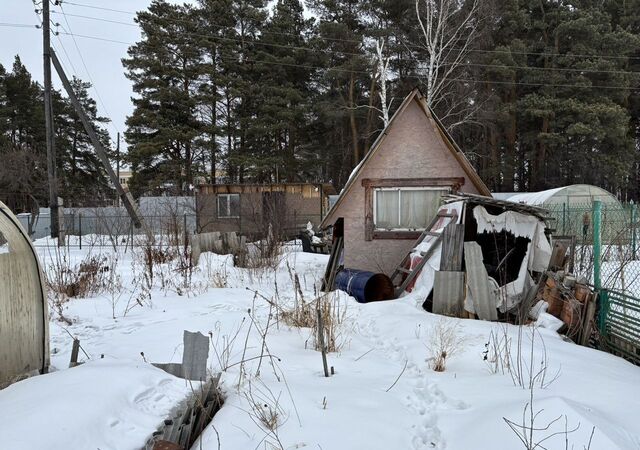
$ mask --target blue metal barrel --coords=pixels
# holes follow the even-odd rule
[[[365,303],[384,300],[389,300],[394,298],[394,287],[389,277],[384,274],[354,269],[345,268],[337,273],[335,280],[335,287],[356,298],[359,303]]]

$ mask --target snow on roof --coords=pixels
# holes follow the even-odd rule
[[[509,197],[507,193],[499,193],[491,194],[496,198],[506,199],[511,202],[520,203],[535,206],[547,205],[552,203],[556,204],[560,203],[583,204],[591,203],[596,199],[608,204],[619,204],[618,200],[613,194],[606,190],[595,185],[583,184],[575,184],[542,191],[527,193],[515,193]]]
[[[509,201],[517,203],[524,203],[530,205],[541,205],[543,204],[557,193],[567,187],[559,187],[561,188],[556,188],[538,192],[522,193],[516,194],[508,198]]]

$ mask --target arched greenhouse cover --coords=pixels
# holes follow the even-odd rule
[[[524,193],[515,193],[506,199],[513,202],[545,207],[549,207],[553,205],[582,206],[591,205],[594,200],[600,200],[606,206],[621,207],[620,203],[614,195],[604,189],[593,185],[581,184],[576,184],[538,192]]]
[[[46,295],[43,273],[33,245],[16,217],[4,204],[0,202],[0,389],[27,375],[46,372],[49,364],[48,317]]]

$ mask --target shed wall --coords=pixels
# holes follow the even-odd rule
[[[278,219],[280,224],[290,233],[304,229],[308,221],[317,227],[322,219],[322,213],[328,210],[328,197],[319,186],[309,185],[268,185],[264,186],[246,185],[226,185],[222,186],[204,186],[197,197],[198,225],[198,232],[229,232],[233,231],[244,234],[260,234],[266,231],[267,226],[263,212],[263,192],[284,192],[284,210],[279,212]],[[216,199],[218,193],[240,193],[240,218],[218,218]]]
[[[359,173],[352,188],[342,201],[334,217],[344,217],[344,266],[348,267],[390,274],[404,256],[415,244],[415,239],[381,239],[365,240],[365,191],[361,181],[366,178],[431,178],[454,177],[464,178],[465,182],[459,190],[467,193],[480,194],[474,185],[470,182],[461,166],[443,141],[432,118],[428,119],[416,101],[412,101],[407,107],[402,115],[393,122],[383,142]]]

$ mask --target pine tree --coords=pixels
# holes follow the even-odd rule
[[[306,172],[316,164],[315,158],[310,153],[302,154],[308,118],[309,99],[311,91],[311,75],[314,62],[314,54],[307,49],[307,41],[310,31],[311,21],[303,19],[303,8],[299,0],[279,0],[275,7],[273,15],[267,22],[257,43],[257,61],[254,69],[260,74],[259,83],[258,101],[251,140],[254,178],[261,181],[300,181],[300,175]]]
[[[205,170],[198,162],[203,160],[197,138],[203,129],[199,118],[197,101],[201,75],[202,49],[198,41],[198,19],[194,8],[189,5],[172,5],[160,0],[154,0],[147,11],[138,13],[137,20],[143,32],[142,40],[128,49],[129,57],[123,60],[128,76],[133,82],[133,88],[138,97],[133,99],[134,110],[127,120],[128,129],[125,134],[129,147],[127,158],[134,172],[131,184],[131,190],[138,194],[145,192],[160,192],[168,189],[176,193],[189,193],[197,175]]]

